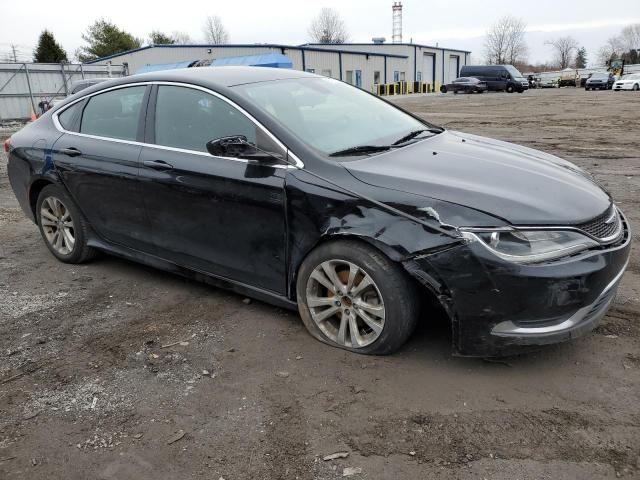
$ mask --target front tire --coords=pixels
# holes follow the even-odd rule
[[[85,262],[95,255],[95,250],[87,245],[88,235],[88,225],[65,191],[59,186],[51,184],[42,189],[38,197],[36,205],[36,217],[40,232],[48,248],[55,257],[62,262],[75,264]]]
[[[415,328],[419,311],[419,304],[415,284],[402,268],[373,247],[361,242],[348,240],[332,242],[323,244],[309,254],[300,267],[296,284],[299,312],[306,327],[315,338],[332,346],[363,354],[383,355],[393,353],[403,345]]]
[[[508,94],[509,93],[513,93],[514,91],[514,90],[513,86],[509,85],[506,90]]]

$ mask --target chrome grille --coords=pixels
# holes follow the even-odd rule
[[[611,205],[610,208],[600,215],[589,221],[582,224],[576,225],[576,227],[590,235],[599,239],[607,239],[615,235],[620,230],[621,220],[614,205]]]

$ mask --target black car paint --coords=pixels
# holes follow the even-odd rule
[[[455,80],[451,83],[444,86],[443,92],[448,92],[450,91],[454,93],[462,92],[467,93],[481,93],[487,91],[488,87],[486,83],[476,78],[468,77],[463,80],[459,78]]]
[[[296,272],[304,257],[321,242],[337,238],[360,238],[382,251],[437,296],[452,320],[454,352],[465,355],[484,355],[507,349],[520,342],[489,335],[490,327],[501,318],[526,319],[546,308],[555,316],[593,299],[602,285],[629,258],[629,241],[613,251],[586,253],[562,262],[525,266],[498,261],[476,244],[461,237],[458,226],[497,227],[513,224],[574,224],[601,214],[610,202],[607,194],[571,163],[526,148],[469,135],[446,132],[387,153],[338,163],[320,155],[233,90],[233,84],[307,76],[301,72],[227,68],[212,80],[206,68],[185,72],[157,72],[89,87],[82,96],[132,82],[178,82],[209,88],[236,103],[269,129],[305,166],[304,170],[216,158],[205,165],[188,155],[170,154],[142,142],[123,157],[123,147],[107,141],[99,153],[82,143],[88,158],[68,157],[62,152],[78,145],[83,137],[59,132],[50,115],[78,97],[72,98],[13,136],[8,169],[12,187],[25,213],[32,219],[37,192],[46,181],[65,187],[93,227],[89,244],[115,254],[256,297],[285,307],[294,308]],[[112,226],[110,213],[100,210],[100,194],[114,200],[125,217]],[[145,168],[143,161],[153,159],[175,164],[170,172]],[[545,191],[545,180],[554,175],[566,179],[552,192]],[[568,211],[552,208],[552,195],[560,195]],[[514,177],[505,171],[517,168],[518,185],[505,185]],[[222,250],[213,254],[206,249],[210,242]],[[478,177],[487,168],[495,178]],[[527,300],[521,292],[539,289]],[[177,222],[172,232],[160,226]],[[545,196],[542,206],[531,205]],[[461,173],[457,185],[453,171]],[[532,181],[529,192],[522,187]],[[121,235],[129,227],[129,238]]]
[[[586,80],[585,85],[585,89],[612,89],[615,82],[615,78],[611,75],[592,75]]]

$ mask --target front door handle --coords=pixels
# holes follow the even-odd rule
[[[74,147],[69,147],[61,150],[60,153],[72,157],[74,157],[82,155],[81,151]]]
[[[173,165],[161,160],[153,160],[151,161],[144,161],[143,164],[144,166],[157,170],[170,170],[174,168]]]

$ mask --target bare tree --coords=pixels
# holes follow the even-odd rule
[[[171,35],[171,39],[172,39],[174,44],[182,45],[193,44],[194,42],[190,35],[188,33],[179,31],[173,31]]]
[[[205,36],[206,41],[213,44],[226,44],[229,40],[229,36],[228,32],[224,26],[220,17],[216,15],[214,16],[208,16],[205,21],[203,29]]]
[[[492,64],[519,64],[526,61],[528,50],[525,39],[526,24],[522,19],[511,16],[506,16],[501,18],[487,31],[485,39],[485,50],[487,63]]]
[[[553,49],[556,63],[560,69],[564,69],[570,66],[573,62],[574,54],[577,50],[579,46],[578,42],[572,36],[565,36],[549,40],[545,42],[546,45],[550,45]]]
[[[327,44],[340,44],[345,43],[350,38],[345,24],[338,12],[330,8],[322,8],[318,15],[314,19],[310,25],[308,33],[313,42]]]
[[[636,63],[638,60],[638,55],[640,48],[640,24],[632,24],[625,27],[621,30],[620,34],[609,38],[605,44],[599,50],[597,56],[597,60],[600,65],[604,65],[613,60],[623,59],[628,63]]]
[[[606,43],[598,50],[597,57],[597,61],[599,65],[605,65],[612,60],[617,60],[622,53],[623,49],[620,40],[619,36],[615,36],[609,38]]]
[[[629,25],[622,29],[619,38],[620,44],[624,51],[636,50],[640,49],[640,24],[633,24]]]

